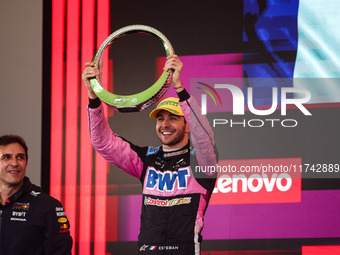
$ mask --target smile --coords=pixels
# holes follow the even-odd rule
[[[21,172],[17,170],[11,170],[13,171],[9,171],[9,173],[13,174],[17,174]]]
[[[160,132],[164,135],[169,135],[173,134],[173,132],[167,131],[162,131],[164,132]]]

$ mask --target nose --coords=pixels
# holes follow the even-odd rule
[[[167,127],[170,126],[170,121],[166,118],[165,118],[162,124],[163,127]]]
[[[15,157],[13,158],[12,159],[10,163],[10,165],[14,166],[18,166],[18,161]]]

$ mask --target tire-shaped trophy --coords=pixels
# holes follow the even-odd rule
[[[111,93],[104,89],[101,81],[100,74],[90,80],[91,86],[96,95],[109,106],[121,112],[138,112],[150,106],[155,103],[165,94],[171,83],[172,71],[164,71],[155,83],[145,90],[139,93],[131,95],[119,95]],[[165,49],[166,57],[175,53],[168,39],[159,31],[149,26],[141,25],[130,25],[117,30],[107,37],[101,45],[95,55],[92,61],[97,69],[99,69],[100,60],[105,49],[116,39],[131,33],[136,33],[140,32],[152,35],[160,39]]]

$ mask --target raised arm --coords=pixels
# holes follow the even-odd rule
[[[188,94],[180,80],[181,73],[183,68],[183,64],[180,60],[177,55],[172,55],[168,57],[164,70],[168,70],[172,68],[173,72],[172,84],[178,95],[182,111],[187,122],[189,123],[191,136],[191,141],[195,149],[196,154],[198,162],[201,166],[216,166],[217,162],[215,151],[215,147],[214,135],[211,127],[206,117],[202,114],[199,106],[196,100]]]
[[[88,91],[88,95],[90,99],[94,99],[98,97],[97,96],[92,89],[90,82],[90,79],[96,76],[100,71],[94,67],[94,63],[90,62],[86,62],[88,63],[85,63],[85,67],[86,67],[82,75],[82,78],[86,87]]]
[[[83,73],[82,78],[88,90],[89,101],[88,112],[90,133],[92,144],[96,151],[105,159],[110,163],[120,168],[126,172],[138,178],[140,178],[142,172],[143,166],[142,162],[137,152],[132,148],[138,148],[124,140],[112,131],[105,116],[101,101],[93,91],[89,80],[98,74],[99,70],[93,67],[93,63],[86,63],[86,67]]]

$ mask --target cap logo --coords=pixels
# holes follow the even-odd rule
[[[180,106],[179,99],[177,98],[171,97],[164,100],[158,104],[157,108],[152,111],[149,116],[151,116],[149,117],[155,119],[158,117],[158,113],[162,110],[168,111],[169,112],[175,115],[181,116],[185,116],[184,115]]]
[[[168,111],[169,111],[177,115],[181,113],[173,109],[165,107],[161,108]]]
[[[159,108],[164,105],[172,105],[176,107],[178,106],[178,102],[172,101],[163,101],[165,102],[161,102],[158,106],[157,108]]]

